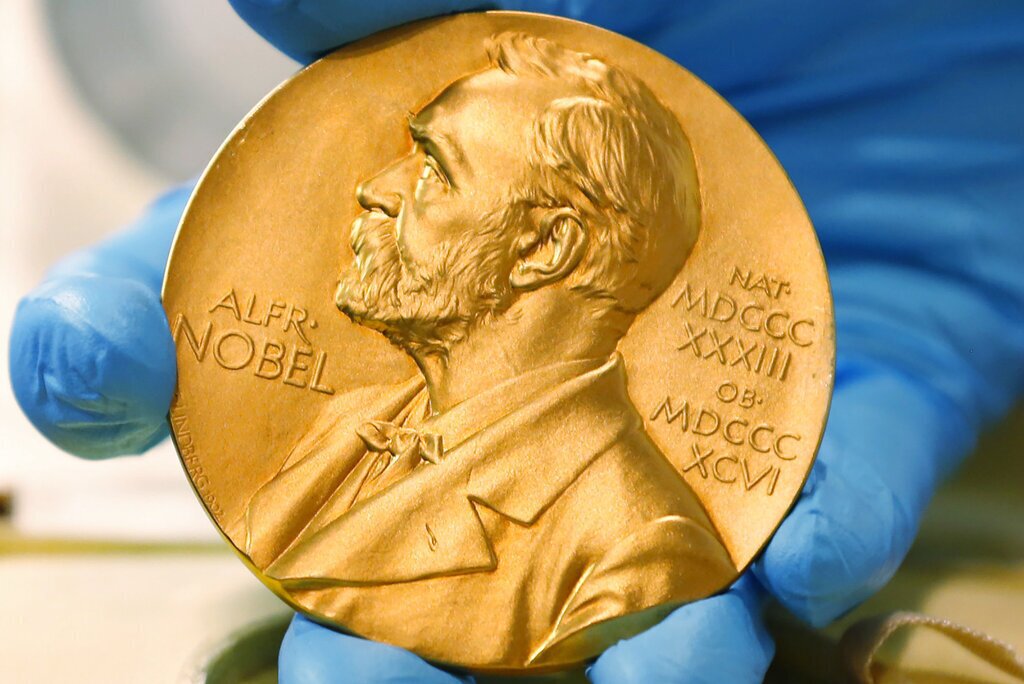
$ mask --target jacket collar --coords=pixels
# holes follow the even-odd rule
[[[510,415],[481,432],[451,455],[471,464],[466,492],[470,498],[522,524],[531,524],[593,461],[625,432],[640,425],[640,419],[628,398],[622,359],[616,354],[604,364],[566,381],[538,396]]]

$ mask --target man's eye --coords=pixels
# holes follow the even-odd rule
[[[447,184],[447,180],[435,161],[431,157],[427,156],[424,162],[423,168],[421,172],[420,179],[424,181],[431,180],[435,180],[442,183]]]

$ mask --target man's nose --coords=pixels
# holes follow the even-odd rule
[[[402,206],[402,195],[394,190],[395,170],[401,163],[397,163],[383,170],[371,178],[359,184],[356,189],[357,202],[366,210],[379,210],[393,218],[397,218]]]

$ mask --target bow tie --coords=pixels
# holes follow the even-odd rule
[[[388,452],[395,458],[405,461],[416,461],[417,455],[421,461],[438,464],[443,456],[443,448],[441,435],[404,427],[382,421],[369,421],[358,428],[357,433],[369,451],[381,453]]]

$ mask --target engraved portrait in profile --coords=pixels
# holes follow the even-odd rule
[[[554,666],[608,646],[611,620],[651,624],[670,608],[723,589],[738,571],[697,496],[647,432],[627,393],[628,379],[618,345],[636,317],[665,292],[680,272],[700,232],[700,196],[693,152],[678,119],[639,78],[599,59],[532,35],[506,33],[492,38],[481,70],[461,76],[424,106],[406,114],[410,149],[357,186],[360,213],[338,245],[355,255],[336,284],[335,305],[351,322],[378,332],[411,357],[420,373],[400,385],[367,387],[333,397],[293,447],[278,473],[253,494],[245,511],[246,555],[300,604],[364,635],[465,663],[515,663],[522,667]]]

